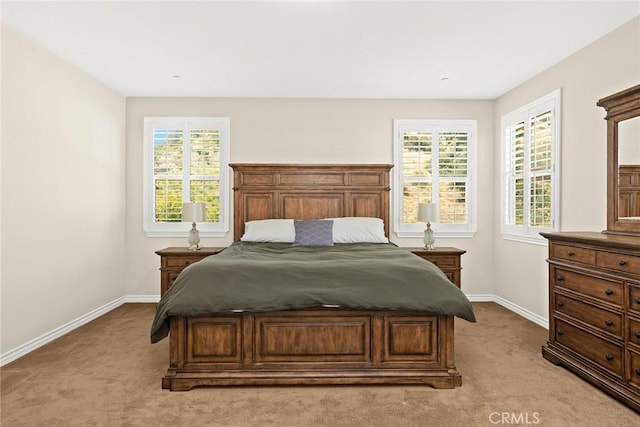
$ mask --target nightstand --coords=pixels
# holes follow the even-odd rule
[[[201,260],[208,256],[217,254],[222,251],[225,247],[203,247],[196,251],[192,251],[185,247],[170,247],[154,252],[161,257],[161,297],[167,291],[184,268],[193,263]]]
[[[428,250],[424,248],[406,248],[416,255],[431,262],[441,269],[447,276],[457,287],[461,288],[461,256],[467,251],[456,248],[450,247],[438,247],[433,250]]]

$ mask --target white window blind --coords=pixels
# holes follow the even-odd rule
[[[425,224],[417,223],[418,203],[437,202],[440,210],[440,220],[435,230],[438,236],[471,236],[475,230],[474,210],[473,177],[473,155],[476,125],[475,121],[459,120],[394,120],[395,165],[394,169],[396,189],[394,200],[395,232],[400,237],[412,237],[423,236]]]
[[[560,92],[557,91],[502,117],[503,141],[503,202],[502,231],[503,237],[537,243],[545,243],[539,232],[558,230],[558,188],[559,130],[560,122],[559,118]]]
[[[206,209],[206,222],[197,225],[202,236],[222,236],[228,231],[228,172],[229,120],[225,118],[145,118],[145,214],[144,227],[147,235],[174,236],[184,236],[191,224],[182,222],[182,203],[193,202],[204,202]]]

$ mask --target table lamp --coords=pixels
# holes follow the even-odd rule
[[[435,240],[431,226],[431,222],[439,222],[439,208],[437,203],[420,203],[418,207],[418,222],[426,222],[426,228],[424,237],[425,249],[430,250],[435,250]]]
[[[196,202],[192,203],[183,203],[182,222],[192,222],[192,227],[189,233],[189,237],[188,241],[189,245],[189,250],[196,250],[200,249],[199,242],[200,242],[199,233],[196,227],[196,222],[204,222],[206,217],[205,206],[205,202]]]

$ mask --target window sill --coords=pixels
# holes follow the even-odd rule
[[[531,244],[543,246],[547,246],[548,240],[540,236],[529,236],[509,234],[502,233],[502,237],[504,240],[515,241],[517,242]]]
[[[434,238],[473,238],[477,232],[474,231],[434,231]],[[396,231],[395,233],[397,237],[402,238],[419,238],[424,237],[424,231],[417,232],[413,231],[402,231],[400,232]]]
[[[175,231],[171,230],[161,231],[153,230],[155,231],[145,231],[145,235],[148,237],[182,237],[187,238],[189,235],[189,230],[183,231]],[[205,231],[199,230],[199,238],[220,237],[226,237],[229,231]]]

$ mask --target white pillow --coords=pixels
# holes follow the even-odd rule
[[[293,243],[295,239],[295,234],[294,219],[267,219],[263,220],[250,221],[245,223],[245,231],[240,240],[247,242],[274,242]]]
[[[384,223],[382,219],[370,217],[344,217],[342,218],[328,218],[333,220],[333,237],[334,243],[388,243],[389,241],[384,232]]]

